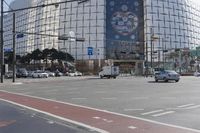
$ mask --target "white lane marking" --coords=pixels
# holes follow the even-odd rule
[[[118,91],[117,93],[123,94],[130,93],[132,92],[130,91]]]
[[[130,99],[134,100],[145,100],[150,98],[148,97],[134,97]]]
[[[127,127],[130,129],[134,129],[133,130],[137,128],[138,127],[131,126]]]
[[[28,95],[33,94],[33,92],[24,92],[24,94]]]
[[[113,121],[114,120],[102,119],[104,121],[108,123],[112,123]]]
[[[128,112],[129,111],[143,111],[145,109],[125,109],[123,110]]]
[[[188,104],[177,106],[178,108],[182,108],[195,105],[196,104],[191,103],[193,104]]]
[[[74,124],[79,125],[86,128],[91,129],[98,132],[103,133],[110,133],[106,131],[95,127],[93,127],[89,125],[87,125],[83,123],[75,121],[62,117],[56,115],[46,112],[40,110],[30,107],[20,104],[18,104],[18,103],[3,99],[0,98],[0,100],[13,104],[21,107],[26,108],[30,110],[32,110],[43,114],[48,115],[52,117],[54,117],[58,119],[66,121]]]
[[[166,115],[171,114],[176,112],[174,111],[168,111],[166,112],[165,112],[153,115],[151,116],[157,117]]]
[[[195,109],[200,107],[200,105],[194,105],[196,106],[191,106],[183,109]]]
[[[147,115],[156,113],[164,111],[165,110],[153,110],[155,111],[145,112],[147,113],[143,113],[140,115]]]
[[[15,85],[20,85],[24,83],[21,82],[16,82],[11,84]]]
[[[107,123],[112,123],[113,121],[114,120],[109,120],[104,118],[98,117],[93,117],[94,119],[101,120]]]
[[[92,117],[95,119],[100,119],[100,117]]]
[[[69,94],[80,94],[80,92],[66,92]]]
[[[106,100],[116,100],[118,98],[114,97],[107,97],[109,98],[104,97],[101,99]]]
[[[70,98],[73,100],[86,100],[88,98]]]
[[[168,99],[168,100],[172,99],[176,99],[176,97],[162,97],[159,99]]]
[[[149,122],[155,124],[161,125],[169,127],[177,128],[179,129],[186,130],[198,133],[200,133],[200,130],[189,128],[181,126],[173,125],[151,120],[138,117],[122,114],[118,113],[105,110],[94,108],[87,106],[79,105],[66,102],[56,100],[45,98],[40,97],[36,96],[25,95],[20,93],[15,93],[4,90],[0,90],[0,92],[5,92],[11,94],[13,94],[21,96],[25,96],[38,99],[42,100],[46,100],[50,101],[64,104],[73,106],[83,108],[90,109],[95,111],[99,111],[107,113],[114,115],[120,116],[124,117],[129,118],[140,120],[147,122]],[[0,98],[0,100],[14,104],[19,106],[21,105],[19,104],[8,100],[2,99]],[[98,132],[106,133],[110,133],[106,131],[103,132],[103,130],[99,129],[100,131]],[[31,108],[23,105],[20,106],[25,108],[27,108],[31,109]],[[62,119],[61,120],[66,118],[59,117]],[[33,108],[32,109],[33,110],[37,110]],[[93,128],[98,129],[98,128],[93,127]],[[39,109],[38,112],[41,112]],[[81,123],[84,125],[86,124]],[[56,117],[55,114],[54,117]],[[58,119],[59,116],[57,116]],[[46,111],[47,116],[49,113],[47,115],[47,113]],[[68,120],[67,118],[66,120]],[[87,124],[86,126],[88,126]],[[91,127],[90,125],[89,127]],[[97,131],[96,129],[95,131]]]
[[[97,91],[93,93],[99,94],[108,93],[105,91]]]

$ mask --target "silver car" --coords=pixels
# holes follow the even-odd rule
[[[155,74],[155,81],[158,82],[160,80],[164,80],[162,81],[168,82],[169,80],[173,80],[177,82],[180,80],[180,75],[174,71],[170,70],[163,70],[165,71],[160,71],[160,72]]]

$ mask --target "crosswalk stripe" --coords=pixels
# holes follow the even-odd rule
[[[153,115],[151,116],[157,117],[169,114],[175,113],[175,111],[169,111],[165,112]]]
[[[155,111],[145,112],[147,113],[143,113],[140,115],[147,115],[155,113],[162,112],[164,110],[153,110]]]

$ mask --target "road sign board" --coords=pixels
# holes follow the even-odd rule
[[[88,47],[88,55],[93,55],[93,47]]]

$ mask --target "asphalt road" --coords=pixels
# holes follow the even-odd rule
[[[200,109],[200,78],[194,77],[181,77],[181,81],[177,83],[171,82],[167,83],[163,82],[155,83],[153,78],[133,77],[120,77],[116,79],[100,79],[89,77],[76,80],[47,80],[43,82],[39,82],[31,83],[31,82],[15,85],[1,85],[0,89],[12,92],[20,93],[28,95],[46,98],[85,106],[118,113],[128,115],[164,123],[194,129],[200,130],[199,123],[200,125],[200,115],[199,117]]]
[[[67,133],[88,133],[90,132],[85,129],[80,129],[74,125],[69,125],[71,124],[58,120],[57,120],[48,116],[43,115],[37,112],[34,112],[21,107],[6,103],[6,102],[1,101],[0,104],[0,133]]]

